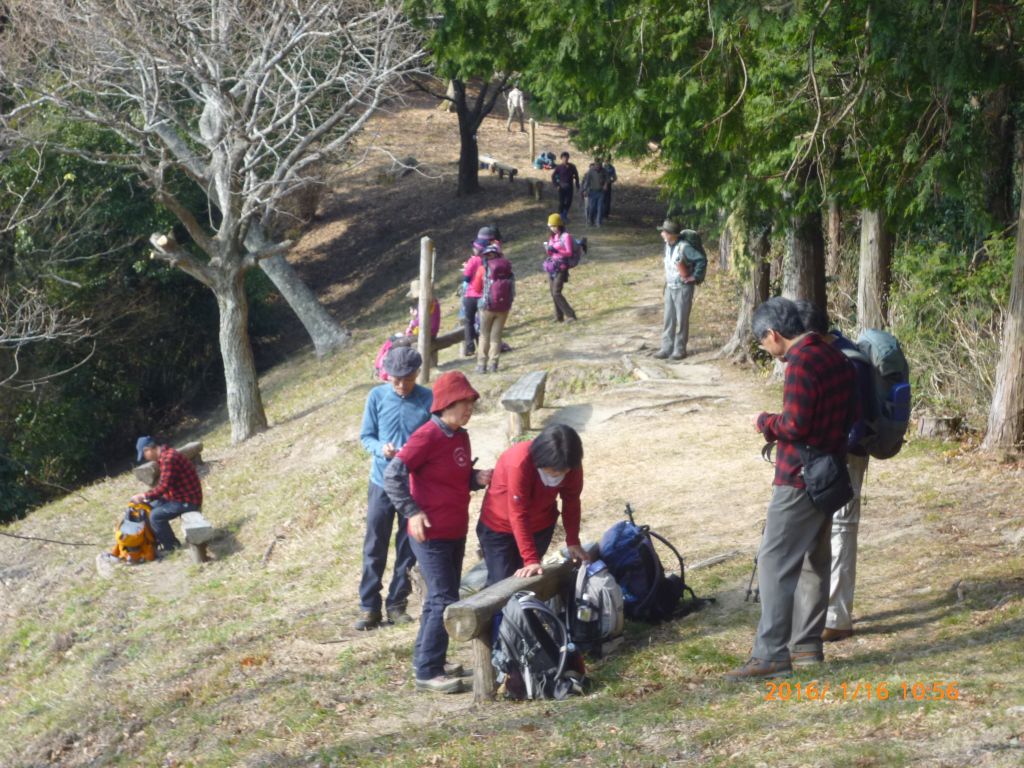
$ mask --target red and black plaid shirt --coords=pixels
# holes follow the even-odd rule
[[[202,490],[197,472],[192,462],[176,450],[167,446],[162,446],[158,462],[159,470],[159,483],[144,494],[147,500],[162,499],[194,505],[201,508],[202,503]]]
[[[845,456],[849,426],[858,416],[858,399],[852,396],[855,379],[855,371],[845,355],[816,334],[811,333],[798,340],[786,353],[787,364],[783,394],[783,408],[780,414],[761,413],[756,425],[767,441],[777,441],[775,484],[803,488],[802,467],[798,446],[808,443],[824,452]]]

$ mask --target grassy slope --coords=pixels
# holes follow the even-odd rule
[[[100,579],[93,566],[95,550],[0,539],[3,600],[0,617],[0,766],[568,765],[907,765],[925,760],[938,765],[1017,765],[1021,762],[1024,595],[1020,467],[999,466],[936,444],[914,442],[897,460],[871,465],[862,537],[857,638],[830,650],[830,664],[790,682],[829,684],[828,701],[766,701],[764,685],[726,686],[719,674],[745,657],[758,609],[742,601],[768,489],[764,469],[750,470],[756,446],[747,415],[778,402],[778,389],[706,359],[728,331],[734,285],[724,276],[713,274],[695,309],[695,347],[728,398],[693,413],[670,408],[613,429],[594,423],[587,439],[586,535],[598,536],[629,498],[693,560],[736,548],[743,556],[691,575],[697,593],[716,595],[718,606],[665,627],[630,626],[623,652],[592,666],[596,692],[576,701],[471,707],[467,697],[431,698],[412,693],[410,663],[414,627],[364,634],[352,632],[367,470],[356,435],[373,354],[386,332],[403,323],[404,304],[395,290],[354,318],[356,343],[352,351],[321,361],[299,356],[269,372],[262,381],[273,429],[239,447],[230,447],[228,426],[213,419],[190,435],[205,441],[207,513],[225,533],[213,546],[216,562],[197,568],[183,556]],[[622,351],[640,346],[627,327],[642,317],[648,343],[657,320],[657,263],[651,258],[655,207],[595,236],[595,256],[568,288],[583,321],[567,336],[551,323],[544,281],[532,268],[542,208],[503,196],[496,180],[472,219],[436,223],[466,233],[483,216],[508,215],[510,248],[521,282],[503,374],[474,378],[485,398],[469,429],[486,466],[500,451],[502,423],[498,395],[521,372],[543,364],[550,369],[549,404],[607,414],[630,405],[630,379],[618,362]],[[9,529],[16,533],[106,544],[117,510],[138,485],[123,475],[70,495]],[[904,701],[901,684],[957,682],[958,701]],[[888,700],[866,700],[863,685],[889,684]],[[449,314],[454,276],[441,281]],[[470,370],[448,351],[441,364]],[[451,276],[456,255],[443,261]]]

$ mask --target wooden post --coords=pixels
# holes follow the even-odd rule
[[[530,117],[529,124],[529,140],[530,156],[528,159],[531,164],[537,155],[536,150],[536,120]]]
[[[492,661],[491,637],[489,632],[484,632],[471,640],[471,644],[473,655],[473,668],[474,676],[473,681],[474,703],[486,703],[495,699],[496,686],[495,671]]]
[[[430,381],[431,351],[431,310],[433,298],[433,284],[432,286],[434,244],[429,236],[421,237],[420,274],[419,320],[418,349],[423,361],[418,380],[419,384],[426,384]]]

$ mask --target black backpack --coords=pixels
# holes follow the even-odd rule
[[[651,623],[657,623],[686,615],[714,601],[714,598],[698,598],[685,581],[684,561],[677,549],[665,538],[645,526],[636,525],[631,506],[627,503],[625,511],[628,519],[617,523],[604,534],[600,543],[601,557],[618,583],[623,595],[626,618]],[[655,548],[654,539],[665,546],[677,559],[679,573],[667,573]]]
[[[512,699],[564,699],[573,694],[585,693],[588,685],[582,658],[571,644],[565,624],[547,605],[530,592],[517,592],[509,600],[503,610],[493,643],[492,662],[498,673],[497,680],[505,685],[505,697]]]

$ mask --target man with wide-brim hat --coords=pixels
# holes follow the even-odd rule
[[[367,522],[364,540],[362,572],[360,584],[360,616],[354,625],[357,630],[373,629],[384,621],[381,594],[392,530],[396,528],[394,537],[395,551],[394,571],[384,606],[388,622],[396,624],[412,622],[406,611],[408,598],[412,587],[409,572],[415,563],[415,557],[409,543],[405,523],[401,520],[395,525],[397,512],[384,490],[384,471],[389,463],[417,429],[429,420],[433,396],[430,390],[415,383],[422,364],[422,356],[411,346],[395,346],[388,351],[382,366],[389,381],[372,389],[365,405],[360,437],[363,445],[372,456],[368,494]]]
[[[683,360],[686,356],[689,331],[689,320],[696,284],[702,280],[707,262],[697,233],[691,230],[684,230],[676,220],[666,219],[658,229],[664,243],[663,260],[665,279],[663,329],[660,350],[653,355],[659,359]]]

